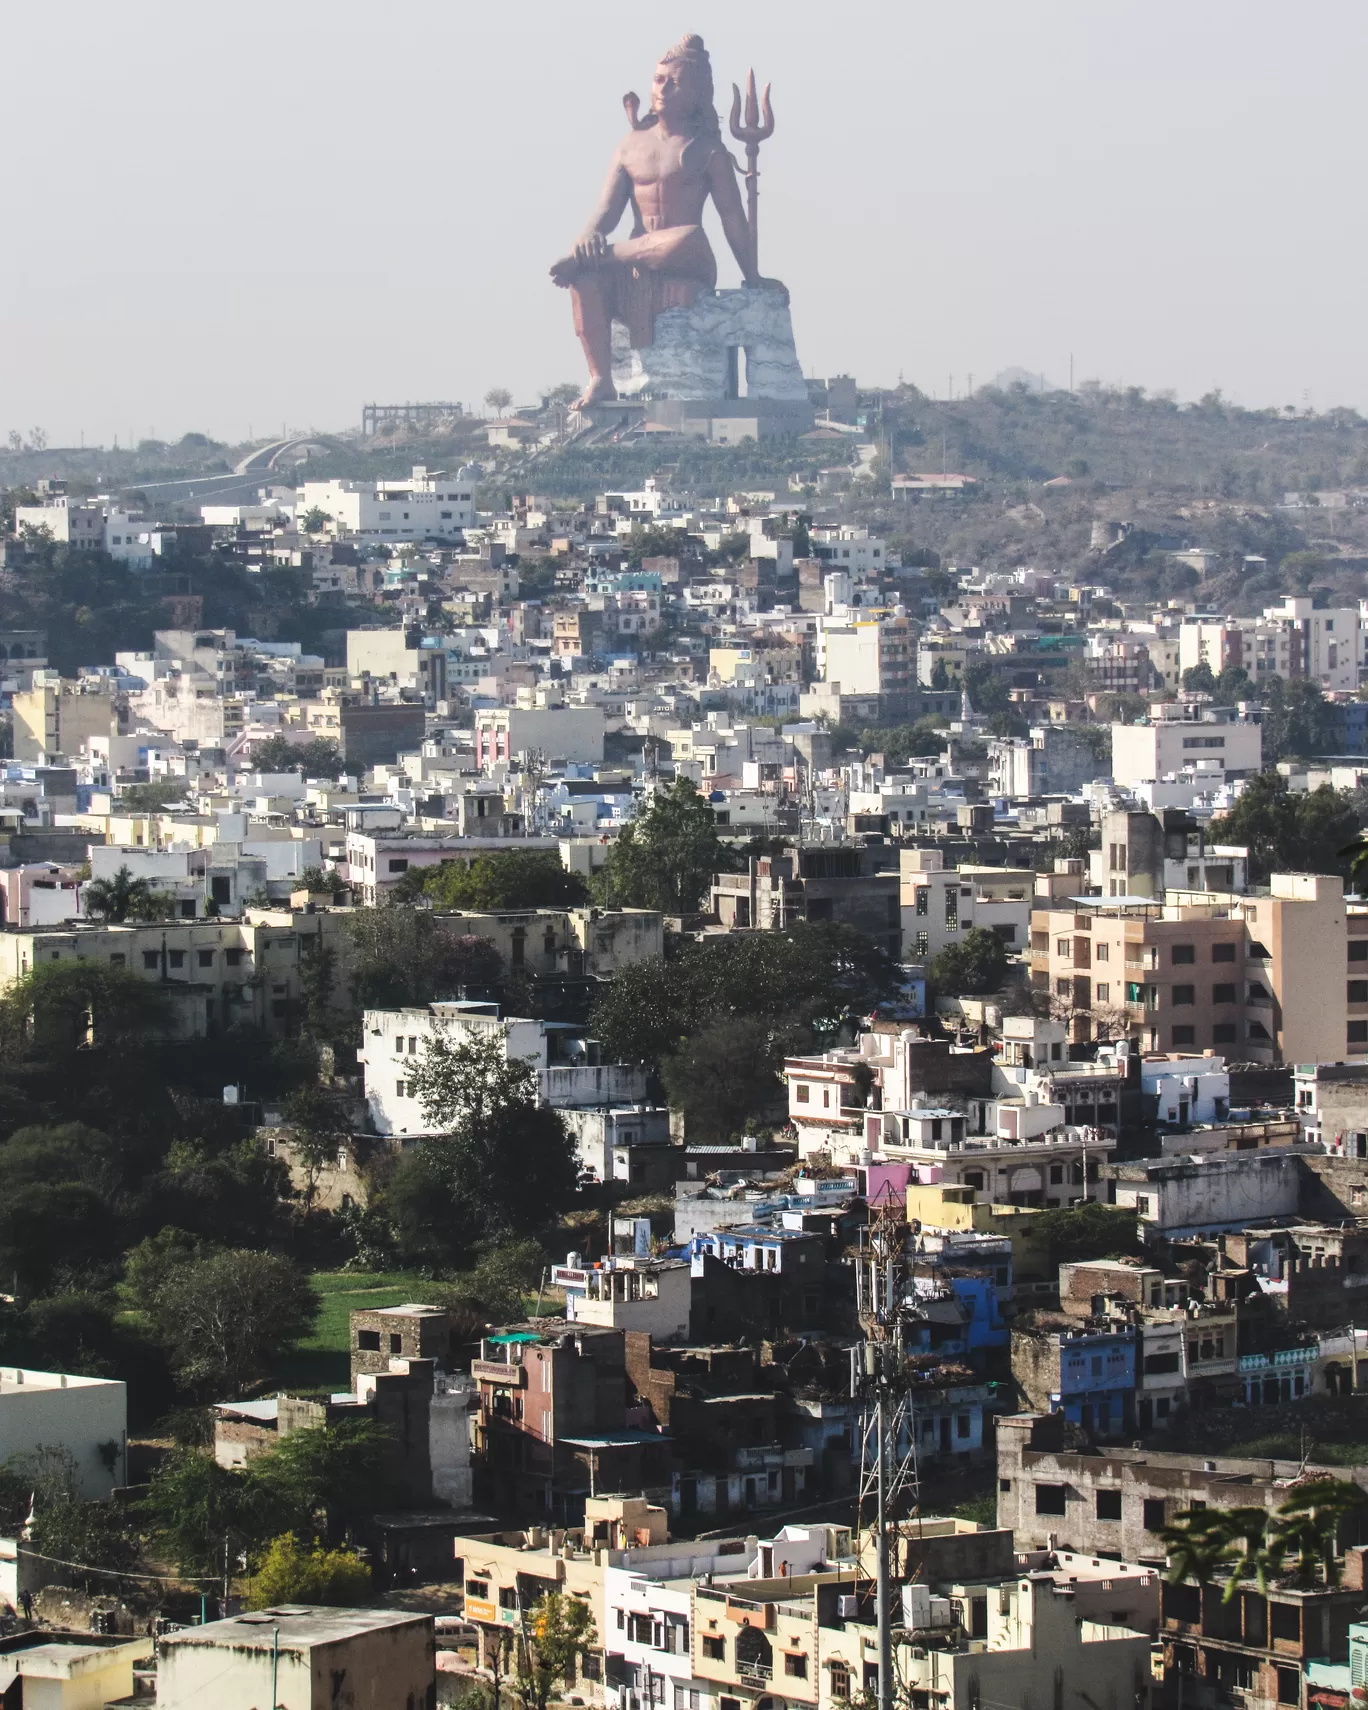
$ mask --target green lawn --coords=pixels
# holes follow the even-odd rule
[[[414,1273],[320,1273],[312,1275],[312,1282],[322,1298],[322,1307],[311,1336],[285,1358],[272,1381],[272,1386],[293,1393],[347,1390],[350,1382],[349,1344],[350,1312],[363,1308],[381,1308],[430,1299],[439,1285]]]

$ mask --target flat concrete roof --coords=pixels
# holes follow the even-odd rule
[[[339,1608],[323,1606],[283,1605],[274,1608],[250,1613],[178,1631],[161,1641],[163,1646],[180,1646],[251,1648],[269,1652],[276,1645],[297,1650],[338,1643],[374,1632],[432,1622],[432,1615],[365,1608]]]

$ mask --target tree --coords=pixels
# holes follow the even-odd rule
[[[437,998],[454,998],[466,985],[481,988],[496,984],[502,974],[502,960],[493,941],[454,930],[451,925],[424,909],[390,903],[380,908],[357,910],[346,923],[352,949],[351,967],[353,998],[359,1008],[385,1008],[427,1004]]]
[[[282,1115],[290,1131],[295,1154],[305,1171],[305,1205],[311,1206],[322,1171],[335,1161],[339,1150],[352,1140],[352,1131],[344,1099],[331,1089],[314,1082],[293,1090],[285,1099]]]
[[[589,901],[589,888],[581,875],[567,871],[556,852],[509,850],[479,856],[471,863],[448,861],[416,873],[422,894],[434,908],[476,912],[578,907]]]
[[[778,1073],[793,1039],[792,1034],[763,1020],[741,1016],[715,1021],[683,1041],[662,1063],[661,1074],[671,1108],[684,1113],[690,1143],[724,1143],[743,1129],[747,1118],[764,1112],[782,1092]]]
[[[337,779],[345,770],[345,764],[338,744],[330,738],[318,737],[303,743],[295,743],[282,733],[277,733],[254,745],[250,754],[253,770],[264,773],[302,772],[306,777]]]
[[[936,992],[955,996],[988,995],[1000,989],[1006,977],[1007,957],[1002,939],[989,929],[974,927],[969,930],[958,943],[948,945],[932,957],[927,967],[927,979]]]
[[[1216,689],[1216,679],[1208,663],[1201,661],[1196,666],[1186,669],[1182,674],[1182,686],[1184,691],[1209,694],[1214,694]]]
[[[246,1605],[252,1609],[263,1609],[289,1604],[357,1606],[367,1602],[371,1588],[371,1569],[356,1552],[346,1549],[326,1549],[320,1544],[302,1545],[292,1532],[273,1538],[255,1564],[246,1588]]]
[[[1208,842],[1248,847],[1252,879],[1263,883],[1273,871],[1342,873],[1346,866],[1345,847],[1358,833],[1358,818],[1351,796],[1322,784],[1316,791],[1292,793],[1279,773],[1268,771],[1250,779],[1230,812],[1211,821]]]
[[[644,810],[620,832],[597,879],[601,901],[610,906],[642,907],[680,914],[697,911],[708,892],[713,875],[724,863],[724,853],[718,838],[715,814],[691,780],[681,776],[652,798]]]
[[[163,917],[175,905],[166,895],[156,892],[146,878],[133,878],[130,868],[124,863],[116,871],[111,879],[93,879],[85,886],[83,899],[87,915],[110,924],[122,924],[130,920],[149,921]]]
[[[387,1195],[402,1247],[410,1257],[450,1267],[490,1242],[537,1233],[572,1199],[579,1176],[575,1147],[557,1110],[537,1102],[537,1073],[530,1063],[507,1055],[507,1034],[503,1029],[457,1042],[441,1032],[430,1038],[424,1055],[408,1074],[427,1121],[444,1132],[403,1154]]]
[[[1031,1219],[1031,1226],[1048,1248],[1052,1268],[1061,1263],[1080,1263],[1095,1259],[1137,1256],[1142,1252],[1135,1213],[1128,1208],[1107,1206],[1090,1200],[1077,1206],[1046,1209]]]
[[[186,1574],[204,1577],[224,1573],[225,1564],[241,1547],[265,1535],[259,1505],[261,1489],[239,1471],[220,1466],[210,1454],[195,1450],[179,1450],[168,1455],[154,1472],[148,1494],[139,1505],[139,1511],[148,1522],[155,1545]]]
[[[1268,684],[1263,722],[1263,751],[1266,765],[1289,757],[1306,758],[1334,751],[1337,726],[1333,707],[1326,700],[1318,684],[1308,678],[1284,679],[1274,676]]]
[[[386,1455],[393,1445],[389,1431],[373,1419],[361,1419],[301,1428],[287,1433],[271,1452],[250,1462],[248,1471],[263,1489],[269,1511],[287,1520],[296,1533],[334,1538],[347,1535],[361,1518],[385,1506],[390,1494]]]
[[[570,1593],[549,1592],[535,1605],[520,1656],[516,1689],[528,1710],[545,1710],[558,1681],[573,1682],[580,1654],[597,1646],[598,1639],[588,1602]]]
[[[238,1249],[208,1254],[173,1266],[143,1305],[157,1340],[165,1347],[181,1386],[207,1398],[239,1395],[248,1385],[266,1375],[279,1357],[312,1329],[321,1301],[303,1270],[292,1261],[272,1254]]]
[[[166,1019],[166,999],[160,987],[128,968],[79,961],[43,962],[17,980],[0,999],[0,1049],[12,1057],[40,1054],[62,1057],[90,1046],[124,1050],[155,1035]]]
[[[496,412],[496,416],[501,415],[512,404],[512,394],[507,389],[500,387],[492,387],[484,396],[484,403]]]
[[[595,1004],[590,1023],[610,1060],[660,1064],[682,1041],[715,1022],[735,1018],[759,1019],[791,1029],[805,1044],[832,1038],[850,1020],[864,1017],[897,990],[899,981],[894,964],[880,945],[852,928],[828,922],[801,922],[786,930],[744,935],[724,935],[686,943],[675,957],[642,962],[619,972]]]
[[[303,516],[300,520],[300,526],[305,533],[312,534],[321,533],[331,519],[330,515],[317,506],[313,506]]]

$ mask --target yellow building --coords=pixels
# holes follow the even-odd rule
[[[907,1218],[930,1229],[1002,1236],[1012,1240],[1013,1279],[1019,1283],[1051,1279],[1052,1273],[1049,1249],[1038,1208],[994,1203],[975,1203],[975,1189],[957,1184],[936,1183],[927,1185],[913,1184],[907,1188]]]
[[[44,673],[32,688],[13,694],[13,755],[17,761],[37,763],[58,755],[73,759],[81,753],[91,737],[109,738],[120,735],[127,726],[127,709],[108,679],[61,680],[55,673]]]

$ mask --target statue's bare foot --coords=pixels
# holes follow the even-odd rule
[[[579,411],[598,403],[616,401],[617,395],[613,382],[607,378],[597,378],[591,380],[590,384],[576,401],[573,407]]]

